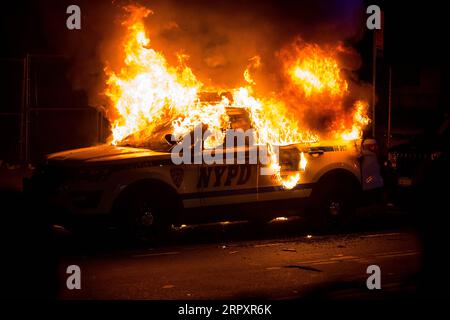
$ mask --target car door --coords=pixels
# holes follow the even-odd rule
[[[247,146],[238,148],[233,146],[216,151],[215,155],[219,158],[223,159],[222,163],[207,164],[204,160],[200,170],[198,183],[202,190],[203,205],[207,207],[216,206],[234,206],[246,203],[251,203],[257,201],[257,164],[249,162],[249,154],[256,146],[251,147]],[[238,154],[244,155],[244,161],[238,161]],[[207,154],[211,151],[206,151]]]
[[[258,192],[257,199],[260,204],[261,210],[263,211],[269,208],[268,204],[278,207],[288,208],[300,199],[308,197],[311,192],[312,186],[310,182],[310,176],[307,171],[303,171],[300,166],[301,149],[295,145],[285,146],[279,148],[279,163],[281,167],[281,177],[286,180],[288,176],[292,176],[297,174],[301,177],[294,186],[285,187],[280,181],[276,174],[270,174],[271,171],[261,158],[258,165]],[[308,153],[305,157],[309,158]]]

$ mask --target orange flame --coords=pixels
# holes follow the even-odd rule
[[[169,65],[163,54],[151,48],[149,39],[146,34],[143,19],[152,12],[145,7],[128,6],[124,8],[130,16],[122,24],[128,29],[122,46],[125,56],[123,67],[115,73],[109,68],[104,69],[108,76],[106,93],[115,109],[116,114],[112,121],[112,144],[131,143],[142,145],[162,129],[169,129],[179,140],[199,125],[205,125],[213,134],[204,142],[205,148],[213,148],[223,143],[225,130],[230,126],[226,107],[242,108],[247,111],[256,134],[256,143],[268,146],[271,169],[276,180],[287,189],[293,188],[300,180],[300,172],[283,176],[276,154],[273,150],[275,146],[316,142],[320,139],[318,134],[307,129],[290,113],[286,102],[281,97],[256,97],[253,92],[254,80],[251,73],[261,65],[260,56],[253,57],[243,75],[249,86],[227,90],[233,97],[223,97],[221,101],[213,103],[200,102],[199,93],[203,85],[195,76],[190,68],[185,65],[186,56],[179,56],[179,65],[175,67]],[[348,93],[348,83],[341,77],[339,65],[333,56],[316,45],[308,45],[296,52],[294,59],[286,60],[285,67],[293,85],[303,91],[305,99],[330,97],[332,103],[339,101]],[[357,139],[368,120],[365,114],[366,104],[359,100],[356,104],[351,127],[341,126],[340,139]],[[307,161],[305,155],[301,153],[299,167],[301,172],[307,169]]]
[[[326,50],[315,44],[306,44],[298,40],[294,44],[293,49],[294,53],[294,57],[288,57],[285,66],[292,82],[297,86],[303,90],[305,96],[309,97],[314,94],[323,95],[328,95],[332,97],[343,97],[348,91],[348,84],[346,80],[341,77],[341,70],[335,57],[338,49]],[[287,54],[292,56],[292,51]]]
[[[367,115],[367,111],[368,105],[366,101],[359,100],[354,103],[355,109],[353,115],[353,121],[351,129],[347,129],[340,133],[340,137],[345,140],[354,140],[362,138],[362,133],[364,129],[370,122],[370,120]]]

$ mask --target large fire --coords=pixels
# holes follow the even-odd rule
[[[262,63],[259,56],[252,57],[243,75],[247,85],[241,87],[222,90],[231,93],[231,97],[223,95],[221,101],[213,102],[201,101],[200,96],[203,85],[186,65],[186,58],[179,54],[179,65],[171,67],[162,53],[152,49],[150,40],[146,34],[143,19],[152,12],[147,8],[127,5],[128,18],[122,23],[127,32],[123,42],[124,60],[122,68],[115,72],[108,68],[105,69],[108,76],[106,94],[110,99],[114,108],[112,123],[112,144],[130,143],[141,144],[152,138],[152,134],[163,128],[168,128],[177,139],[181,139],[199,125],[205,125],[212,134],[204,143],[205,148],[213,148],[223,143],[225,131],[230,126],[226,108],[230,107],[246,109],[256,133],[256,144],[268,146],[271,170],[275,179],[287,189],[295,187],[301,179],[299,172],[283,176],[276,152],[271,151],[277,146],[315,142],[319,141],[319,134],[308,129],[290,112],[286,101],[280,97],[255,96],[254,89],[255,82],[251,73]],[[342,100],[348,93],[348,84],[342,76],[334,53],[330,53],[316,45],[307,45],[302,48],[296,47],[293,57],[285,59],[285,73],[296,93],[300,93],[305,101],[316,103],[318,107],[325,104],[342,104]],[[367,103],[363,101],[357,101],[354,105],[350,123],[344,119],[337,119],[333,133],[337,139],[353,140],[361,137],[362,131],[369,121],[366,115]],[[306,157],[301,153],[299,166],[304,171],[307,165]]]
[[[333,53],[329,53],[322,49],[317,45],[308,44],[300,48],[296,48],[295,57],[294,61],[288,61],[287,66],[287,70],[294,84],[302,88],[304,93],[308,97],[315,93],[337,97],[343,97],[347,92],[348,88],[348,84],[341,76],[341,72],[337,62],[333,57]]]

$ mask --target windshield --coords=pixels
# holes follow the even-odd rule
[[[145,129],[142,133],[142,135],[137,135],[135,134],[123,140],[118,146],[141,148],[144,148],[160,152],[169,152],[173,146],[173,144],[166,140],[166,136],[170,137],[172,133],[172,127],[170,122],[161,125],[154,130],[150,136],[144,136]],[[245,131],[252,128],[248,113],[243,108],[234,108],[230,107],[225,109],[229,118],[229,129],[240,129]],[[191,132],[191,141],[194,141],[193,132]],[[248,142],[246,139],[246,144],[248,147]]]
[[[142,133],[142,135],[137,135],[138,139],[136,139],[136,136],[131,136],[123,140],[118,146],[127,147],[142,148],[149,149],[153,151],[162,152],[171,152],[172,144],[167,141],[165,137],[168,133],[170,135],[172,130],[171,127],[171,123],[167,123],[160,126],[150,135],[143,136],[145,135],[145,129]]]

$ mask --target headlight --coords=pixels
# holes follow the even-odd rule
[[[79,176],[84,179],[89,180],[104,180],[110,173],[110,169],[106,168],[81,168],[79,171]]]

